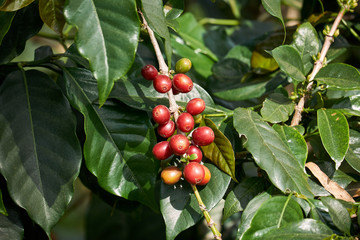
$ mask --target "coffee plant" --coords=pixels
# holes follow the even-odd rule
[[[90,192],[84,230],[87,239],[333,239],[359,239],[360,235],[360,74],[358,70],[360,66],[360,11],[357,0],[219,0],[215,1],[149,0],[0,0],[0,239],[61,239],[57,228],[62,220],[86,202],[77,196],[78,184]],[[46,44],[48,40],[55,41],[60,50],[56,51]],[[42,43],[34,51],[29,44],[35,39]],[[24,61],[23,54],[30,51],[33,57]]]

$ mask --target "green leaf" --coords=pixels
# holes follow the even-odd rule
[[[299,221],[303,219],[303,214],[301,209],[299,205],[290,197],[276,196],[265,201],[256,212],[251,222],[250,226],[244,234],[242,239],[245,240],[252,239],[250,240],[259,239],[264,239],[263,237],[269,232],[274,229],[279,229],[277,228],[283,227],[290,223]]]
[[[6,35],[10,28],[12,22],[15,15],[15,12],[0,12],[0,21],[2,24],[0,26],[0,46],[1,44],[3,39],[5,35]]]
[[[178,33],[185,42],[185,43],[198,52],[206,55],[212,59],[214,61],[218,61],[218,57],[207,47],[206,46],[204,42],[204,35],[206,31],[202,25],[198,23],[194,16],[190,13],[186,13],[181,16],[181,17],[177,19],[179,23],[180,27]]]
[[[313,219],[304,219],[299,221],[290,223],[285,226],[278,229],[273,230],[269,232],[263,237],[268,240],[284,239],[289,240],[293,239],[294,240],[322,240],[328,237],[330,237],[333,233],[331,229],[321,222]]]
[[[263,193],[255,197],[249,202],[241,216],[241,222],[239,226],[237,235],[236,239],[243,239],[243,236],[246,231],[250,228],[250,226],[255,214],[262,204],[271,198],[271,195],[266,192]]]
[[[320,69],[320,70],[315,77],[315,80],[322,84],[326,84],[330,87],[336,88],[342,90],[360,90],[360,74],[358,70],[354,67],[346,64],[340,63],[334,63],[326,66]]]
[[[278,93],[272,93],[274,94],[270,94],[268,98],[266,98],[260,111],[263,118],[265,120],[272,123],[285,122],[288,120],[289,116],[293,113],[295,104],[288,98],[283,95],[284,94]]]
[[[319,109],[317,112],[317,119],[320,136],[323,144],[327,152],[336,164],[336,170],[340,165],[342,161],[343,161],[349,146],[349,128],[347,120],[343,114],[337,110],[331,109]]]
[[[16,71],[8,75],[0,89],[0,131],[2,137],[0,141],[0,169],[7,182],[9,193],[16,204],[25,209],[31,218],[44,229],[49,236],[50,231],[63,214],[72,197],[73,191],[73,184],[79,173],[82,157],[80,145],[75,134],[76,121],[68,102],[52,79],[42,72],[32,70],[25,72]]]
[[[155,32],[161,37],[165,40],[164,47],[165,45],[165,54],[167,58],[168,64],[168,66],[171,66],[172,47],[171,46],[170,34],[167,25],[166,20],[163,9],[163,1],[161,0],[140,0],[142,1],[143,11],[145,17],[151,29]]]
[[[168,0],[164,6],[164,13],[167,21],[168,20],[172,20],[177,18],[183,13],[184,9],[184,1],[182,0]]]
[[[225,58],[234,59],[236,59],[244,63],[250,68],[251,68],[251,62],[252,52],[250,48],[245,46],[239,45],[232,47],[231,50],[226,54]]]
[[[283,141],[290,149],[293,154],[300,164],[300,166],[304,169],[305,169],[305,165],[308,154],[308,150],[306,142],[304,138],[295,128],[285,125],[281,125],[275,124],[274,126],[273,124],[273,129],[277,132]]]
[[[281,0],[261,0],[261,2],[265,10],[271,15],[279,19],[281,22],[283,26],[285,34],[284,39],[285,42],[286,36],[286,29],[284,21],[282,16],[281,7]]]
[[[8,216],[8,214],[5,206],[3,200],[3,196],[1,188],[0,191],[0,213],[6,216]]]
[[[65,19],[63,13],[64,6],[65,4],[65,0],[40,0],[39,3],[40,16],[44,23],[57,33],[62,33],[62,30],[65,24]]]
[[[160,204],[161,210],[166,226],[166,235],[168,240],[172,240],[181,232],[197,223],[203,216],[196,199],[189,184],[184,179],[182,181],[172,186],[162,183],[160,190]],[[210,181],[205,187],[197,186],[201,197],[206,207],[209,211],[222,199],[226,191],[231,180],[229,176],[221,171],[215,165],[206,163],[205,165],[209,168],[212,176]]]
[[[261,168],[266,171],[272,183],[283,192],[287,191],[289,189],[308,196],[314,196],[311,192],[310,187],[307,181],[308,178],[303,169],[287,145],[283,141],[276,131],[265,122],[261,118],[258,114],[250,110],[241,108],[237,108],[234,113],[234,127],[240,135],[244,135],[247,139],[244,146],[253,156],[257,165]]]
[[[4,64],[9,62],[15,57],[21,54],[25,48],[25,44],[28,39],[36,34],[41,28],[43,24],[39,15],[38,4],[34,3],[27,7],[20,10],[16,12],[12,22],[10,28],[2,40],[0,48],[0,64]]]
[[[5,1],[0,7],[0,11],[16,11],[20,9],[25,7],[35,1],[33,0],[5,0]]]
[[[249,202],[257,195],[263,191],[265,186],[263,178],[255,177],[251,177],[253,178],[248,178],[244,180],[233,189],[227,196],[225,201],[224,210],[222,221],[223,222],[232,215],[238,212],[243,211]]]
[[[325,206],[329,209],[329,213],[331,217],[331,218],[338,229],[347,234],[350,235],[350,230],[352,223],[351,224],[351,219],[349,213],[345,207],[337,200],[331,197],[322,197],[321,200]]]
[[[226,173],[235,181],[237,182],[235,174],[235,157],[232,145],[225,135],[221,132],[211,120],[205,117],[199,126],[208,126],[214,131],[215,137],[214,141],[209,145],[205,146],[201,146],[204,156]]]
[[[224,100],[231,101],[238,101],[256,98],[263,96],[263,95],[272,91],[278,87],[282,83],[286,82],[285,74],[281,73],[276,74],[271,76],[270,81],[268,78],[255,80],[237,87],[233,85],[225,85],[233,87],[231,89],[217,92],[214,92],[213,95]]]
[[[5,216],[1,214],[0,215],[0,238],[6,240],[22,240],[24,237],[24,227],[20,218],[20,216],[19,211],[14,208],[9,208],[9,216]]]
[[[299,53],[294,47],[287,45],[283,45],[278,47],[271,51],[271,53],[274,58],[278,64],[281,70],[294,80],[300,82],[302,82],[306,80],[302,59]]]
[[[319,41],[317,32],[315,28],[308,22],[301,24],[297,29],[293,37],[294,39],[291,45],[300,53],[300,57],[301,57],[304,68],[304,73],[307,74],[313,67],[313,63],[312,56],[314,55],[316,56],[320,50],[320,43]]]
[[[145,112],[135,110],[124,105],[117,101],[109,101],[100,108],[96,101],[98,97],[96,89],[96,81],[89,70],[84,69],[70,68],[64,70],[64,82],[61,83],[72,106],[84,115],[84,128],[86,135],[86,139],[84,145],[84,156],[87,168],[97,177],[100,185],[109,192],[127,199],[138,201],[150,207],[156,211],[158,208],[154,194],[155,182],[159,166],[159,161],[155,160],[152,155],[152,148],[156,143],[156,139],[154,129],[148,116]]]
[[[78,0],[76,1],[67,1],[67,5],[64,10],[65,17],[69,24],[75,25],[78,30],[75,41],[82,56],[89,60],[92,71],[98,82],[99,99],[100,105],[103,105],[110,93],[116,80],[126,74],[133,62],[138,44],[138,38],[140,30],[140,26],[136,8],[135,0],[123,0],[119,1],[113,0],[106,1],[96,0]]]
[[[349,135],[350,133],[349,144],[349,148],[345,156],[345,160],[348,162],[351,167],[360,173],[360,158],[359,154],[360,150],[360,133],[354,130],[350,129]]]

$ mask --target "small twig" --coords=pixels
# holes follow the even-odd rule
[[[346,9],[342,8],[338,14],[331,28],[329,33],[325,36],[325,39],[324,44],[320,53],[319,59],[314,63],[314,67],[308,78],[309,83],[306,87],[306,92],[300,99],[298,103],[295,108],[295,112],[291,122],[291,126],[295,126],[299,124],[301,120],[302,114],[305,104],[309,97],[313,85],[313,81],[316,75],[320,70],[323,67],[326,55],[330,47],[334,40],[334,35],[346,11]]]

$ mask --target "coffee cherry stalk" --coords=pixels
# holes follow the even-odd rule
[[[154,108],[152,112],[152,118],[157,125],[157,132],[164,140],[157,143],[152,150],[154,157],[161,161],[167,160],[174,155],[178,156],[179,160],[177,166],[168,166],[161,171],[161,178],[164,184],[173,185],[183,178],[190,184],[208,225],[212,232],[215,239],[221,239],[221,234],[217,229],[201,198],[196,185],[204,186],[211,180],[211,172],[206,166],[202,164],[202,152],[199,146],[205,146],[211,144],[214,140],[215,136],[212,129],[205,126],[195,128],[195,118],[205,110],[205,102],[200,98],[195,98],[189,101],[185,111],[177,105],[174,95],[179,94],[185,94],[189,92],[193,89],[193,82],[186,74],[191,68],[191,62],[188,58],[183,58],[178,61],[175,66],[175,74],[171,75],[168,67],[165,62],[154,34],[152,30],[147,23],[142,13],[140,12],[144,26],[148,32],[159,64],[159,71],[152,65],[147,65],[142,68],[141,73],[146,80],[153,81],[153,87],[157,92],[167,94],[169,101],[169,108],[163,105],[159,105]]]

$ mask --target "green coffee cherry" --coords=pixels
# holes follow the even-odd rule
[[[175,68],[175,72],[178,73],[185,73],[189,71],[191,69],[192,65],[191,61],[187,58],[182,58],[176,62]]]

